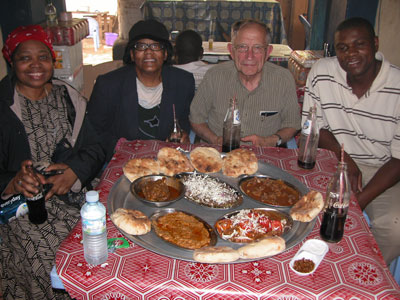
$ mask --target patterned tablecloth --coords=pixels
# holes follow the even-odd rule
[[[61,246],[56,255],[57,272],[70,296],[77,299],[400,299],[400,288],[394,280],[385,264],[359,207],[355,201],[351,201],[343,240],[337,244],[331,244],[329,251],[314,274],[309,276],[298,276],[289,267],[289,261],[303,243],[274,257],[246,263],[218,265],[203,264],[173,259],[152,252],[130,242],[129,248],[121,248],[110,254],[107,261],[104,265],[93,267],[86,263],[83,255],[82,234],[80,221]],[[260,160],[282,168],[296,177],[310,188],[323,192],[336,167],[337,160],[331,152],[319,149],[316,167],[312,170],[304,170],[297,167],[297,150],[273,148],[250,147],[257,155]],[[177,145],[156,141],[127,141],[121,138],[116,147],[116,152],[104,173],[98,188],[101,200],[105,205],[111,188],[118,178],[123,175],[122,166],[130,159],[136,157],[154,157],[161,147]],[[107,217],[108,238],[123,237]],[[307,238],[319,238],[320,215],[316,225]],[[185,145],[181,147],[189,150],[197,145]]]
[[[252,18],[257,19],[267,24],[271,31],[272,37],[271,43],[280,44],[287,44],[287,40],[283,20],[281,6],[279,2],[274,0],[254,1],[195,1],[191,0],[179,1],[181,0],[174,1],[146,0],[143,5],[143,14],[146,19],[155,19],[161,22],[165,25],[169,32],[190,29],[197,31],[206,42],[210,37],[217,41],[226,41],[226,36],[230,36],[231,25],[238,20]]]

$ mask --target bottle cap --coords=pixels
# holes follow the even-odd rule
[[[93,190],[91,191],[86,192],[86,201],[89,202],[95,202],[99,200],[99,193],[96,191]]]

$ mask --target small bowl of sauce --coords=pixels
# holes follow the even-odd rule
[[[144,176],[137,179],[132,183],[130,189],[135,198],[150,206],[161,207],[167,206],[176,201],[180,200],[184,196],[185,192],[185,188],[181,181],[174,177],[163,175],[147,175],[149,176]]]
[[[291,260],[289,265],[292,270],[297,274],[301,276],[305,276],[314,273],[323,259],[325,255],[329,249],[327,244],[323,241],[315,239],[311,239],[306,241]]]

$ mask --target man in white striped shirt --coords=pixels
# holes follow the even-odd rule
[[[371,229],[387,264],[400,255],[400,112],[400,69],[386,61],[382,53],[378,52],[379,42],[372,26],[367,20],[360,18],[354,18],[343,21],[337,28],[334,41],[337,57],[321,59],[313,67],[308,76],[302,115],[304,120],[310,106],[316,104],[320,131],[319,147],[331,150],[340,158],[341,143],[343,145],[352,189],[362,210],[366,211],[371,221]]]

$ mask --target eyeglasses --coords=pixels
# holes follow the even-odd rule
[[[258,54],[264,53],[267,47],[262,45],[253,45],[251,48],[253,53]],[[250,48],[248,45],[244,44],[241,44],[233,47],[240,53],[246,53],[248,52]]]
[[[148,44],[144,43],[136,43],[134,46],[135,49],[139,51],[144,51],[148,49],[149,48],[153,51],[159,51],[165,48],[165,46],[163,44],[157,43]]]

